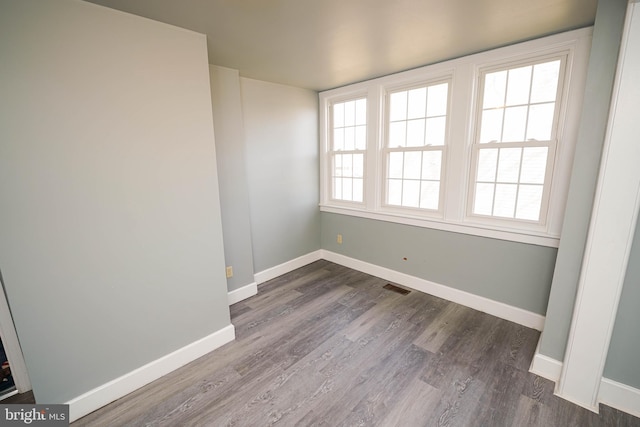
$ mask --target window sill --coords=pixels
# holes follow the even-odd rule
[[[325,212],[359,217],[414,226],[470,235],[515,242],[555,248],[559,246],[559,237],[533,231],[525,230],[516,230],[480,224],[460,223],[428,218],[416,217],[385,212],[374,212],[357,208],[345,207],[339,207],[320,204],[320,211]]]

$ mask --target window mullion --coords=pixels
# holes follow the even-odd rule
[[[469,142],[472,138],[472,132],[476,111],[473,107],[476,87],[475,68],[472,64],[464,64],[456,69],[449,100],[450,107],[448,111],[449,115],[447,123],[448,144],[443,151],[443,165],[446,165],[443,186],[443,216],[446,222],[462,223],[466,215],[467,197],[470,192],[469,183],[470,170],[472,153],[472,146]]]
[[[382,90],[378,87],[373,86],[368,89],[367,96],[369,108],[367,112],[367,152],[365,158],[365,201],[367,210],[378,211],[380,204],[380,182],[379,178],[381,174],[380,158],[381,154],[380,150],[382,138],[380,124],[380,116],[382,109],[381,96],[382,98]]]

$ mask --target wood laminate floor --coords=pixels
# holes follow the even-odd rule
[[[236,328],[236,340],[131,394],[75,422],[73,426],[427,426],[640,426],[639,419],[603,405],[599,415],[553,396],[553,383],[527,372],[540,334],[536,331],[417,291],[404,295],[382,288],[389,282],[325,261],[318,261],[259,286],[258,295],[231,306],[232,322]]]

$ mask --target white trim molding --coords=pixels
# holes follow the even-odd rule
[[[145,365],[83,394],[67,402],[69,406],[69,421],[72,422],[122,397],[179,368],[235,339],[235,328],[231,324],[205,337]]]
[[[604,404],[630,414],[636,417],[640,417],[640,390],[607,378],[602,378],[599,394],[599,401]]]
[[[523,243],[547,247],[558,248],[560,237],[553,235],[537,234],[533,232],[524,233],[520,230],[496,226],[490,228],[483,224],[474,224],[447,222],[436,218],[428,218],[412,217],[406,214],[402,215],[386,212],[376,212],[350,207],[351,208],[320,205],[321,212],[326,212],[396,223],[425,228],[429,228],[452,232],[489,238]]]
[[[366,262],[330,251],[321,249],[268,269],[254,275],[256,283],[260,284],[313,262],[322,259],[391,281],[421,292],[436,296],[454,302],[540,331],[544,324],[544,316],[516,307],[457,289]]]
[[[258,285],[275,278],[311,263],[322,259],[321,250],[317,250],[289,261],[254,274],[254,280]]]
[[[544,316],[516,307],[450,287],[383,267],[382,267],[326,250],[322,250],[322,258],[329,261],[369,274],[397,283],[415,290],[439,297],[468,307],[541,331],[544,324]]]
[[[257,294],[257,282],[253,282],[240,288],[228,292],[228,304],[231,305],[251,297]]]
[[[640,146],[637,142],[637,136],[640,132],[640,123],[637,118],[637,107],[640,103],[640,84],[637,78],[640,73],[640,8],[638,3],[629,3],[622,41],[597,187],[577,295],[562,373],[556,391],[561,397],[598,413],[598,396],[627,267],[640,204],[640,170],[637,166],[637,160],[640,156]]]
[[[640,389],[603,377],[600,382],[598,398],[595,405],[603,404],[632,415],[636,417],[640,417]],[[540,353],[537,347],[529,372],[557,383],[560,378],[563,366],[563,362]],[[564,398],[556,392],[555,394],[562,398]]]
[[[560,377],[562,369],[562,362],[540,353],[537,350],[532,360],[529,372],[554,382],[557,382]]]

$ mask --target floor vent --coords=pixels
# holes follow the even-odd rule
[[[389,283],[387,284],[382,288],[404,295],[410,294],[409,293],[412,291],[402,288]]]

